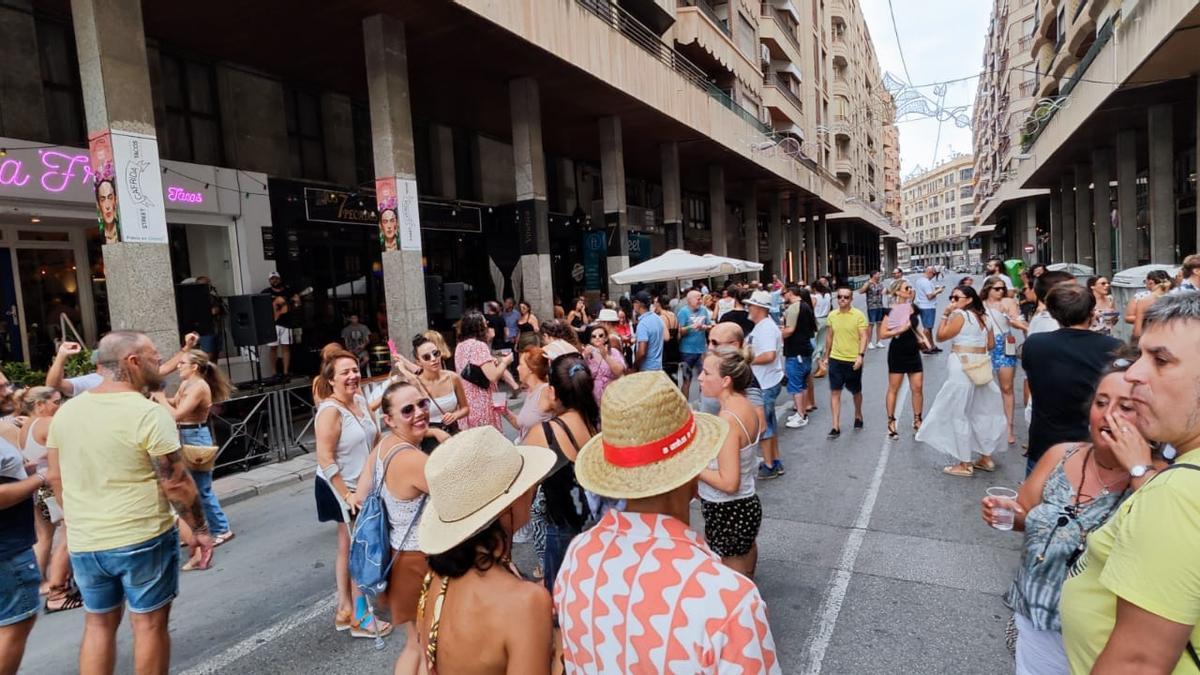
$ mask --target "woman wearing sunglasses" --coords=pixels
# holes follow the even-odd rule
[[[425,556],[419,549],[416,522],[420,517],[429,490],[425,477],[426,454],[417,450],[432,432],[439,441],[449,438],[446,432],[429,427],[432,405],[426,393],[410,382],[394,382],[385,390],[382,400],[382,422],[387,431],[373,450],[359,482],[380,488],[390,526],[390,544],[394,558],[388,580],[387,595],[392,624],[401,628],[405,635],[405,645],[396,663],[394,673],[417,673],[421,654],[414,624],[423,580],[429,570]]]
[[[1041,457],[1014,500],[992,497],[982,498],[982,519],[993,528],[1000,518],[1011,519],[1013,530],[1024,532],[1021,563],[1005,600],[1013,608],[1016,631],[1016,674],[1066,674],[1069,670],[1062,640],[1059,604],[1062,586],[1073,563],[1085,547],[1088,534],[1104,523],[1125,497],[1166,464],[1152,457],[1151,449],[1135,428],[1136,414],[1130,397],[1132,385],[1124,380],[1124,373],[1138,356],[1134,353],[1130,358],[1117,358],[1101,379],[1089,407],[1090,442],[1055,444]]]
[[[877,342],[892,339],[888,344],[888,388],[885,400],[888,439],[895,440],[899,438],[896,426],[896,403],[900,388],[906,376],[909,384],[913,414],[913,431],[920,430],[923,411],[923,366],[921,353],[931,347],[920,329],[919,313],[915,311],[912,302],[915,296],[915,291],[910,283],[902,277],[892,282],[888,293],[893,299],[891,310],[879,323]]]
[[[1120,314],[1116,307],[1114,298],[1111,293],[1111,282],[1104,276],[1091,276],[1087,282],[1087,286],[1092,292],[1096,302],[1091,326],[1091,330],[1106,335],[1111,335],[1112,330],[1119,320]]]
[[[593,377],[593,393],[598,406],[602,398],[603,392],[612,381],[622,376],[625,371],[625,364],[620,351],[612,347],[610,343],[610,336],[607,326],[598,324],[591,327],[588,336],[588,342],[584,349],[584,354]]]
[[[1008,442],[1011,446],[1017,441],[1013,432],[1014,396],[1014,381],[1017,362],[1015,330],[1027,331],[1028,325],[1021,315],[1016,301],[1010,297],[1003,277],[993,276],[985,281],[982,295],[987,316],[993,332],[993,342],[991,352],[992,367],[997,377],[1001,392],[1004,410],[1008,426]]]
[[[462,380],[458,375],[443,368],[445,354],[435,343],[423,335],[418,335],[413,340],[413,355],[421,369],[413,382],[428,398],[428,427],[432,430],[441,430],[450,435],[458,430],[458,421],[469,415],[469,405]],[[419,445],[426,453],[432,452],[433,448],[440,442],[434,434],[428,434]]]

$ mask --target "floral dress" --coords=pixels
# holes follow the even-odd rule
[[[493,403],[493,394],[497,391],[494,381],[486,388],[479,387],[463,378],[462,382],[467,399],[469,410],[468,416],[459,421],[460,428],[464,429],[491,424],[501,431],[501,422]],[[477,339],[468,339],[458,344],[455,351],[455,370],[460,373],[469,364],[480,366],[493,360],[491,352],[485,343]]]

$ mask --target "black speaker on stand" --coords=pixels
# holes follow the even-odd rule
[[[236,347],[252,349],[254,353],[255,373],[256,383],[261,383],[262,379],[258,346],[275,342],[277,338],[272,306],[272,296],[264,294],[249,294],[228,297],[231,336]]]
[[[210,286],[206,284],[191,283],[193,284],[177,284],[175,290],[176,308],[179,332],[181,336],[191,332],[201,335],[212,335],[214,331],[214,325],[210,302]]]

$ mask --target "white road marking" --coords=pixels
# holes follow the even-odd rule
[[[831,642],[834,631],[848,588],[854,566],[866,533],[881,486],[893,441],[884,440],[878,462],[857,516],[841,552],[838,562],[827,588],[817,615],[817,622],[810,634],[810,639],[802,672],[806,675],[818,675],[821,671],[826,652]],[[904,384],[897,402],[897,411],[905,411],[908,395],[908,386]]]
[[[309,608],[287,617],[279,622],[260,631],[190,669],[184,671],[179,675],[199,675],[219,672],[263,646],[321,615],[330,613],[336,604],[336,594],[331,594]]]

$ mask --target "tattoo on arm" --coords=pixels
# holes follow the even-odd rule
[[[164,493],[178,515],[182,519],[197,533],[207,533],[208,529],[201,502],[189,476],[180,451],[152,457],[155,467],[157,479]]]

